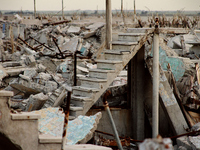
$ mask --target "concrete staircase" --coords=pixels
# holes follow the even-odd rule
[[[40,115],[24,112],[19,113],[17,112],[11,111],[9,103],[11,95],[12,96],[13,96],[13,92],[1,90],[0,93],[0,133],[1,142],[7,139],[11,140],[10,141],[10,144],[0,145],[0,149],[14,149],[8,146],[13,143],[15,145],[16,149],[31,150],[50,150],[61,149],[61,145],[62,139],[61,137],[55,137],[51,136],[39,135],[38,130],[38,120],[40,117]]]
[[[132,28],[134,29],[129,29],[128,28],[127,33],[122,33],[118,34],[118,41],[112,41],[112,50],[104,50],[104,59],[99,60],[95,60],[97,64],[97,69],[90,69],[89,72],[89,76],[85,78],[79,78],[81,85],[79,86],[74,86],[72,89],[71,103],[70,110],[70,115],[77,117],[77,116],[81,115],[85,115],[87,112],[99,98],[109,86],[117,76],[124,68],[128,63],[135,55],[144,44],[146,41],[148,37],[148,35],[152,33],[154,29],[140,29]]]
[[[0,149],[3,150],[61,150],[62,142],[62,137],[57,137],[49,135],[41,135],[38,131],[38,120],[41,116],[40,115],[29,112],[17,112],[13,110],[10,109],[10,97],[14,96],[13,92],[8,91],[0,90]],[[71,145],[65,146],[65,150],[86,150],[84,149],[92,150],[96,149],[107,150],[111,150],[111,148],[101,146],[84,144],[85,145],[79,144],[81,145]]]

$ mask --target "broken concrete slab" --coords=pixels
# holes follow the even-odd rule
[[[197,136],[189,136],[189,143],[190,143],[193,150],[195,149],[196,150],[200,150],[200,136],[199,135]]]
[[[57,99],[56,98],[54,105],[53,103],[53,107],[57,107],[61,106],[64,102],[64,98],[66,97],[67,93],[65,89],[63,89],[63,90]]]
[[[81,30],[80,27],[72,26],[70,26],[67,30],[68,35],[69,34],[73,33],[74,34],[79,34]]]
[[[177,146],[180,147],[181,146],[187,149],[188,150],[193,150],[192,147],[188,141],[188,137],[187,136],[184,136],[180,137],[176,139],[177,143]]]
[[[41,109],[48,98],[48,96],[43,94],[44,93],[39,93],[35,95],[30,95],[27,105],[25,111],[31,112],[29,111],[37,110]]]
[[[86,29],[90,30],[93,31],[91,30],[96,30],[103,27],[105,24],[104,22],[96,22],[86,27]]]
[[[2,65],[0,65],[0,80],[1,80],[8,75],[6,71]]]
[[[73,121],[69,121],[67,129],[67,141],[66,145],[73,145],[77,143],[81,143],[83,144],[90,140],[93,135],[93,133],[97,127],[98,122],[101,117],[101,111],[93,116],[80,116],[74,120]],[[49,107],[49,108],[38,110],[40,111],[33,111],[32,113],[41,115],[41,119],[39,119],[39,132],[43,134],[47,134],[52,135],[58,137],[62,137],[63,128],[64,120],[64,116],[63,111],[60,111],[59,108],[55,108]]]
[[[175,97],[163,70],[161,66],[159,68],[160,72],[159,73],[159,81],[160,79],[159,88],[159,94],[161,98],[160,101],[162,107],[165,111],[165,115],[167,115],[169,119],[169,122],[174,133],[176,135],[182,134],[188,132],[184,129],[188,128],[188,125],[184,117]],[[153,75],[153,67],[152,69],[153,63],[153,59],[149,58],[145,60],[147,61],[146,62],[147,66],[151,75],[152,77]]]
[[[73,39],[72,37],[70,41],[63,44],[62,49],[61,47],[62,52],[68,51],[75,52],[76,51],[79,39],[78,37],[74,37]]]

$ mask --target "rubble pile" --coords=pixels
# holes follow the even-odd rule
[[[84,76],[88,74],[88,68],[95,68],[96,66],[86,60],[92,57],[93,53],[95,53],[100,46],[102,38],[101,35],[101,30],[103,30],[105,23],[100,22],[83,24],[79,23],[71,23],[71,20],[55,21],[48,22],[44,20],[38,24],[34,21],[41,21],[36,19],[31,20],[22,18],[18,15],[16,15],[14,20],[10,21],[1,20],[0,40],[1,80],[1,89],[12,91],[15,93],[11,100],[11,107],[15,109],[20,109],[23,111],[31,111],[54,106],[61,106],[68,91],[74,83],[74,73],[74,63],[73,59],[76,55],[78,59],[77,62],[77,76]]]

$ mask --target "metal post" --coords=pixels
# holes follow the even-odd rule
[[[135,0],[134,1],[134,23],[136,20],[136,9],[135,4]]]
[[[64,9],[63,4],[63,0],[62,1],[62,17],[64,20]]]
[[[76,71],[77,67],[76,69],[77,63],[77,55],[76,57],[77,53],[76,51],[74,54],[74,86],[78,85],[77,84],[77,82],[76,73],[77,75]]]
[[[158,24],[158,20],[156,17],[156,23],[154,35],[153,40],[153,91],[152,108],[153,113],[152,116],[152,130],[153,138],[156,138],[159,133],[159,39]]]
[[[65,116],[64,121],[63,133],[62,138],[62,145],[61,150],[64,150],[65,148],[66,141],[67,131],[69,117],[70,105],[71,95],[71,91],[68,91],[66,105],[64,109]]]
[[[36,0],[34,0],[34,18],[36,18]]]
[[[112,40],[112,13],[111,4],[111,0],[106,0],[106,47],[107,49],[111,49],[112,47],[111,48],[111,43],[110,43]]]
[[[105,109],[107,112],[112,126],[116,141],[117,141],[117,143],[119,150],[123,150],[120,139],[119,140],[119,136],[115,125],[114,121],[112,117],[112,114],[111,114],[107,100],[107,95],[108,97],[111,93],[112,92],[108,90],[104,95],[103,100],[104,105]]]

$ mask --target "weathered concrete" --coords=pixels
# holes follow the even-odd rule
[[[188,150],[193,150],[192,147],[188,141],[188,137],[187,136],[183,136],[181,137],[180,137],[176,139],[177,145],[178,147],[182,146],[186,148]]]
[[[29,100],[27,104],[25,112],[26,111],[38,110],[41,109],[48,98],[48,96],[43,94],[44,93],[40,93],[35,95],[30,95]]]
[[[143,94],[144,88],[144,76],[145,78],[144,69],[144,45],[138,52],[135,56],[130,62],[128,66],[128,92],[130,104],[131,104],[132,116],[133,123],[132,124],[132,134],[134,139],[143,140],[144,138],[144,92]]]
[[[188,126],[184,117],[182,113],[174,95],[171,88],[163,71],[161,67],[159,68],[160,72],[160,77],[159,92],[160,98],[161,96],[160,102],[162,106],[166,113],[167,118],[169,118],[169,121],[171,125],[172,129],[174,132],[174,134],[181,134],[186,133],[186,130],[184,129],[188,128]],[[146,63],[148,67],[149,71],[152,77],[152,69],[153,71],[152,64],[152,58],[151,60],[150,58],[146,60]]]
[[[14,143],[20,146],[22,149],[27,150],[36,150],[34,149],[38,147],[38,120],[36,119],[24,119],[23,121],[19,120],[11,120],[10,111],[8,103],[10,95],[11,96],[13,96],[12,92],[4,91],[0,91],[0,109],[1,113],[0,122],[1,129],[0,127],[0,132],[4,134]],[[22,140],[25,139],[27,140]]]
[[[110,108],[110,110],[112,114],[113,119],[115,123],[119,136],[124,136],[122,137],[128,136],[132,137],[132,131],[131,133],[132,127],[131,122],[132,124],[131,110],[129,109],[114,108]],[[111,126],[107,112],[105,110],[101,110],[102,116],[102,117],[99,122],[97,129],[97,130],[113,134],[114,136],[114,133]],[[86,115],[93,115],[100,111],[99,109],[90,109],[87,113]],[[104,135],[104,137],[109,139],[114,137]]]

